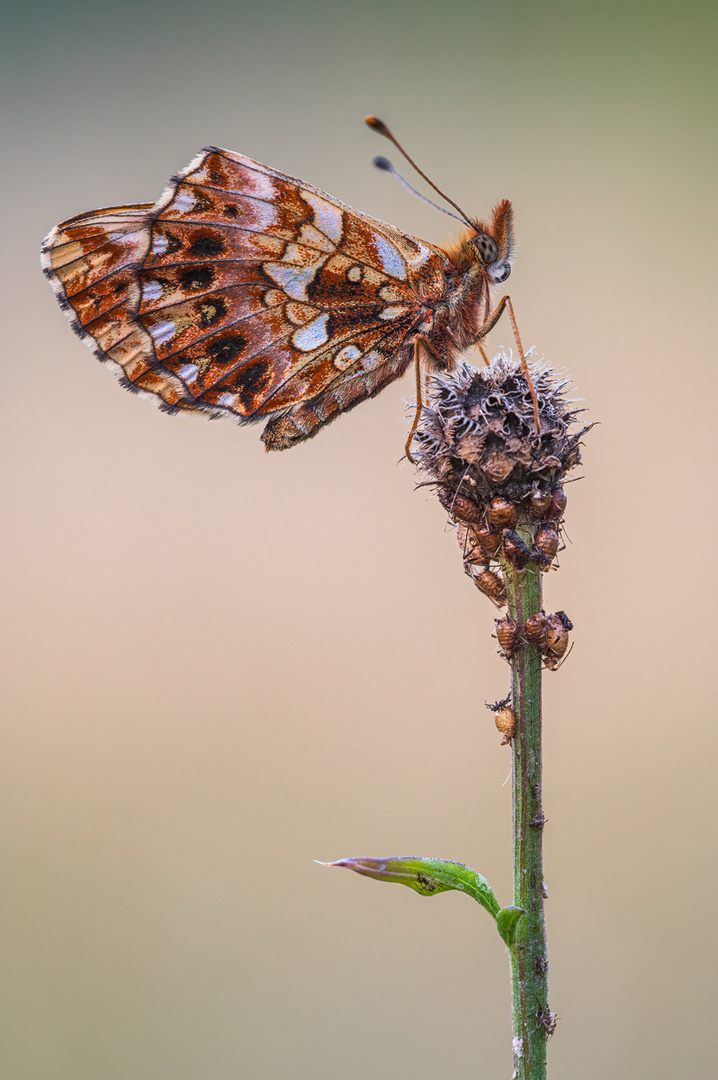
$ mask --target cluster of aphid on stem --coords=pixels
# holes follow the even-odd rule
[[[580,461],[579,443],[587,428],[575,429],[576,411],[564,396],[566,381],[533,366],[532,375],[541,412],[540,432],[534,422],[533,395],[520,365],[502,353],[489,368],[477,371],[464,364],[452,373],[432,380],[430,405],[424,409],[415,438],[416,455],[420,468],[456,527],[466,572],[478,589],[500,608],[507,605],[507,579],[520,580],[526,574],[539,575],[554,567],[561,544],[562,524],[567,500],[563,485],[566,473]],[[567,655],[572,624],[564,612],[547,613],[542,610],[528,614],[519,624],[509,603],[509,613],[495,621],[500,654],[510,662],[523,646],[537,646],[545,667],[555,671]],[[498,720],[502,702],[493,707]],[[500,727],[508,742],[512,733]]]
[[[559,550],[562,518],[566,503],[564,488],[559,485],[553,492],[532,488],[521,507],[501,496],[494,497],[484,510],[471,500],[456,496],[453,508],[445,489],[438,492],[439,499],[457,522],[457,534],[464,553],[464,568],[477,587],[498,607],[506,606],[506,588],[501,564],[506,564],[519,574],[544,572],[555,567],[554,560]],[[496,637],[501,655],[509,662],[523,644],[530,643],[539,648],[546,668],[556,671],[566,657],[573,624],[564,611],[547,613],[542,611],[528,616],[521,627],[509,614],[496,619]],[[493,706],[497,728],[503,733],[505,745],[511,741],[515,716],[505,700]],[[522,525],[521,534],[517,530],[520,514]]]

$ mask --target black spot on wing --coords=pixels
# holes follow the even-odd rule
[[[224,364],[233,362],[239,355],[246,345],[246,339],[236,333],[229,333],[221,336],[208,344],[207,351],[215,362]]]
[[[189,254],[195,257],[208,258],[212,258],[218,256],[224,249],[224,243],[219,237],[204,234],[199,236],[194,240],[189,249]]]
[[[200,313],[200,321],[203,328],[210,327],[221,319],[227,312],[227,305],[225,301],[222,297],[217,297],[206,300],[199,305]]]
[[[191,268],[191,267],[182,271],[179,276],[179,283],[182,289],[187,290],[192,290],[207,289],[212,285],[215,275],[214,271],[208,267],[201,267]]]
[[[237,394],[247,414],[254,412],[261,404],[262,395],[269,381],[270,375],[270,370],[266,362],[260,361],[251,366],[242,369],[238,374],[233,388]]]

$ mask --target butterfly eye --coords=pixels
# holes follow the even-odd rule
[[[487,271],[492,280],[495,284],[499,284],[503,282],[509,277],[511,270],[511,264],[506,260],[500,260],[487,267]]]
[[[478,253],[485,265],[489,266],[497,261],[499,256],[498,246],[493,238],[484,231],[471,238],[470,243]]]

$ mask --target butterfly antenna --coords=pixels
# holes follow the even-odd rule
[[[441,206],[417,190],[393,165],[386,157],[379,156],[373,159],[373,165],[379,169],[388,172],[398,180],[414,195],[432,207],[459,221],[464,221],[459,215],[452,212]]]
[[[458,205],[441,191],[416,164],[395,138],[384,122],[373,116],[368,116],[364,119],[367,125],[390,141],[415,170],[430,186],[438,194],[458,211],[462,219],[470,228],[475,229],[475,225]]]

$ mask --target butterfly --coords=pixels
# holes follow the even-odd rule
[[[355,210],[320,189],[233,152],[209,146],[172,179],[157,202],[100,209],[71,218],[53,229],[42,244],[42,265],[74,329],[129,390],[151,398],[166,412],[186,411],[245,422],[268,420],[261,436],[267,450],[281,450],[309,438],[343,412],[378,393],[416,361],[419,389],[421,360],[431,372],[450,371],[461,351],[483,339],[509,301],[506,296],[492,314],[490,290],[509,276],[514,253],[512,204],[504,198],[486,223],[460,215],[465,232],[449,247],[434,246]],[[408,157],[382,122],[370,116],[366,121]]]

